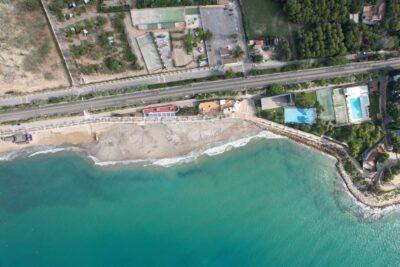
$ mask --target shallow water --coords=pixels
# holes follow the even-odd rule
[[[95,166],[88,160],[76,155],[63,153],[39,156],[0,163],[0,266],[268,266],[395,266],[400,264],[400,213],[392,212],[375,221],[368,214],[357,207],[344,190],[334,166],[334,160],[316,151],[311,150],[284,139],[256,141],[246,146],[215,157],[203,157],[191,163],[168,168],[156,167],[120,166],[101,168]]]

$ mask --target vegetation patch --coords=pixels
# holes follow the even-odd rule
[[[281,7],[284,11],[290,22],[301,25],[301,29],[297,31],[297,38],[296,42],[297,58],[329,57],[343,55],[360,51],[397,50],[399,49],[400,17],[400,0],[395,0],[385,1],[386,5],[386,12],[383,19],[374,25],[367,25],[361,22],[357,23],[350,20],[350,13],[360,15],[362,12],[362,7],[364,3],[376,4],[379,1],[363,1],[333,0],[315,1],[303,1],[279,0]]]
[[[380,114],[379,107],[379,101],[380,97],[378,93],[373,93],[369,95],[370,104],[369,109],[369,113],[370,117],[373,121],[378,122],[380,121],[380,118],[378,118],[378,114]]]
[[[291,31],[290,24],[285,15],[282,11],[281,6],[276,1],[270,0],[241,0],[241,4],[244,16],[243,17],[243,21],[248,39],[257,39],[266,37],[288,35],[292,32]]]
[[[275,109],[265,110],[261,110],[259,113],[261,118],[268,119],[266,120],[274,121],[281,124],[284,124],[284,108],[277,108]]]
[[[295,94],[295,103],[296,107],[303,108],[310,108],[315,107],[317,103],[317,99],[315,91],[311,91],[313,92],[303,92]]]

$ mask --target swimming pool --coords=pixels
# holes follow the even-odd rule
[[[363,118],[363,114],[361,104],[361,99],[359,98],[352,98],[349,100],[350,104],[350,113],[351,121],[354,121],[359,120]]]
[[[316,120],[317,116],[316,109],[314,108],[285,108],[284,111],[284,119],[285,123],[309,124],[314,124]]]
[[[369,97],[364,95],[362,95],[363,96],[349,98],[347,99],[347,103],[350,122],[357,122],[366,121],[370,120],[369,115],[368,109],[369,105]]]

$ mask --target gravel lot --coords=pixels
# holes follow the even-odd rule
[[[206,30],[210,30],[213,34],[213,38],[207,45],[207,49],[210,66],[214,66],[222,64],[221,57],[219,51],[221,47],[229,46],[233,48],[237,45],[240,45],[245,52],[246,48],[245,36],[242,24],[242,20],[239,5],[234,1],[228,8],[218,7],[205,7],[200,9],[203,28]],[[231,38],[231,34],[238,34],[237,42]]]

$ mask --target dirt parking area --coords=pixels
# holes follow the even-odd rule
[[[226,8],[214,6],[200,8],[200,12],[203,26],[204,29],[212,32],[213,36],[212,40],[207,43],[207,49],[210,67],[223,64],[220,52],[220,48],[227,47],[231,49],[239,45],[246,52],[246,46],[245,37],[239,5],[234,1]]]
[[[184,33],[178,32],[171,32],[171,37],[173,56],[174,62],[176,67],[188,67],[186,66],[192,67],[196,67],[196,65],[194,61],[193,62],[193,57],[192,55],[187,53],[185,46],[182,40],[183,36],[184,38]]]
[[[39,90],[69,86],[69,82],[49,29],[43,10],[39,7],[32,11],[26,9],[24,0],[6,0],[0,2],[0,96],[5,94],[33,92]]]

